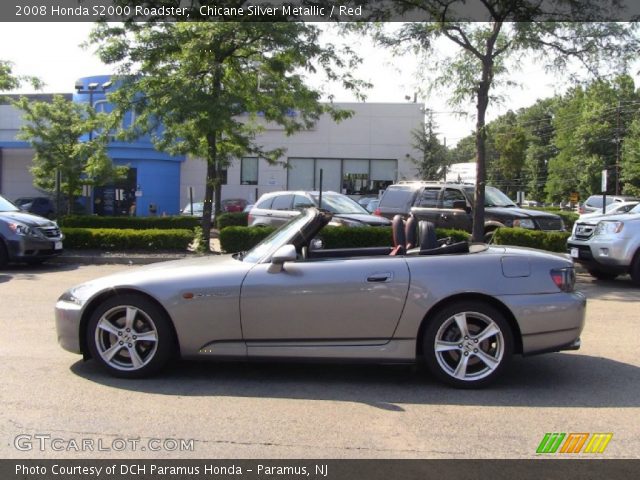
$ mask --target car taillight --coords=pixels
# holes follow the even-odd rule
[[[565,267],[567,268],[553,269],[550,272],[551,277],[556,286],[562,291],[566,292],[570,292],[574,291],[575,281],[575,271],[573,267]]]
[[[253,216],[250,214],[248,214],[247,220],[247,224],[250,225],[252,224],[253,220]]]
[[[380,216],[382,216],[381,212],[379,208],[376,208],[373,213],[373,215]]]

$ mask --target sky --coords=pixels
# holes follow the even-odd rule
[[[79,47],[87,39],[93,25],[89,23],[2,23],[0,30],[0,59],[13,62],[14,74],[38,76],[45,84],[44,93],[72,93],[76,79],[87,76],[112,73],[110,67],[101,63],[92,50]],[[367,92],[367,102],[400,102],[413,101],[414,94],[420,91],[425,82],[421,78],[418,58],[413,55],[397,56],[389,51],[372,45],[370,40],[350,37],[347,41],[364,60],[356,76],[373,84],[373,88]],[[487,117],[491,120],[510,109],[514,110],[531,105],[538,99],[549,97],[566,90],[567,84],[557,84],[557,79],[545,73],[541,65],[523,58],[519,71],[512,72],[512,79],[521,85],[505,92],[506,98],[502,105],[490,104]],[[428,98],[419,93],[417,101],[434,111],[440,139],[450,146],[473,131],[475,122],[471,116],[461,117],[446,102],[446,92]],[[330,85],[335,101],[351,102],[356,100],[352,93]],[[31,87],[24,86],[13,93],[33,93]],[[326,39],[339,43],[346,40],[327,34]],[[470,104],[466,110],[472,114],[476,105]],[[444,49],[449,46],[444,44],[439,47]]]

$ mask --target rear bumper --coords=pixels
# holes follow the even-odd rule
[[[517,321],[522,337],[522,353],[526,355],[565,350],[577,350],[580,346],[580,335],[584,327],[586,311],[586,298],[580,292],[562,293],[552,294],[503,296],[499,299],[506,304],[513,313]]]

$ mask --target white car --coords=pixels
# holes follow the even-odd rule
[[[606,207],[604,215],[611,215],[627,213],[637,205],[640,203],[639,201],[629,201],[625,202],[618,202],[612,203]],[[590,218],[594,218],[598,216],[603,216],[601,210],[599,210],[594,212],[584,213],[580,215],[579,220],[584,220]]]

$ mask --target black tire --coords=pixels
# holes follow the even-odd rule
[[[423,336],[423,350],[426,366],[437,379],[453,387],[468,389],[485,387],[498,378],[510,361],[513,353],[513,334],[508,322],[500,311],[488,304],[476,301],[464,301],[448,306],[439,311],[431,318]],[[458,322],[462,319],[467,331],[467,335],[463,334]],[[442,350],[436,351],[437,340]],[[480,338],[483,334],[489,335],[485,338]]]
[[[139,295],[127,294],[109,298],[96,309],[89,320],[86,339],[91,356],[111,375],[122,378],[139,378],[149,376],[161,370],[172,357],[176,350],[176,342],[169,320],[163,310],[150,300]]]
[[[631,279],[636,286],[640,286],[640,249],[635,255],[630,270]]]
[[[1,238],[0,239],[0,268],[3,268],[7,266],[9,261],[9,258],[7,250]]]
[[[589,269],[588,272],[591,276],[599,280],[611,280],[615,279],[618,275],[617,273],[608,272],[596,269]]]

